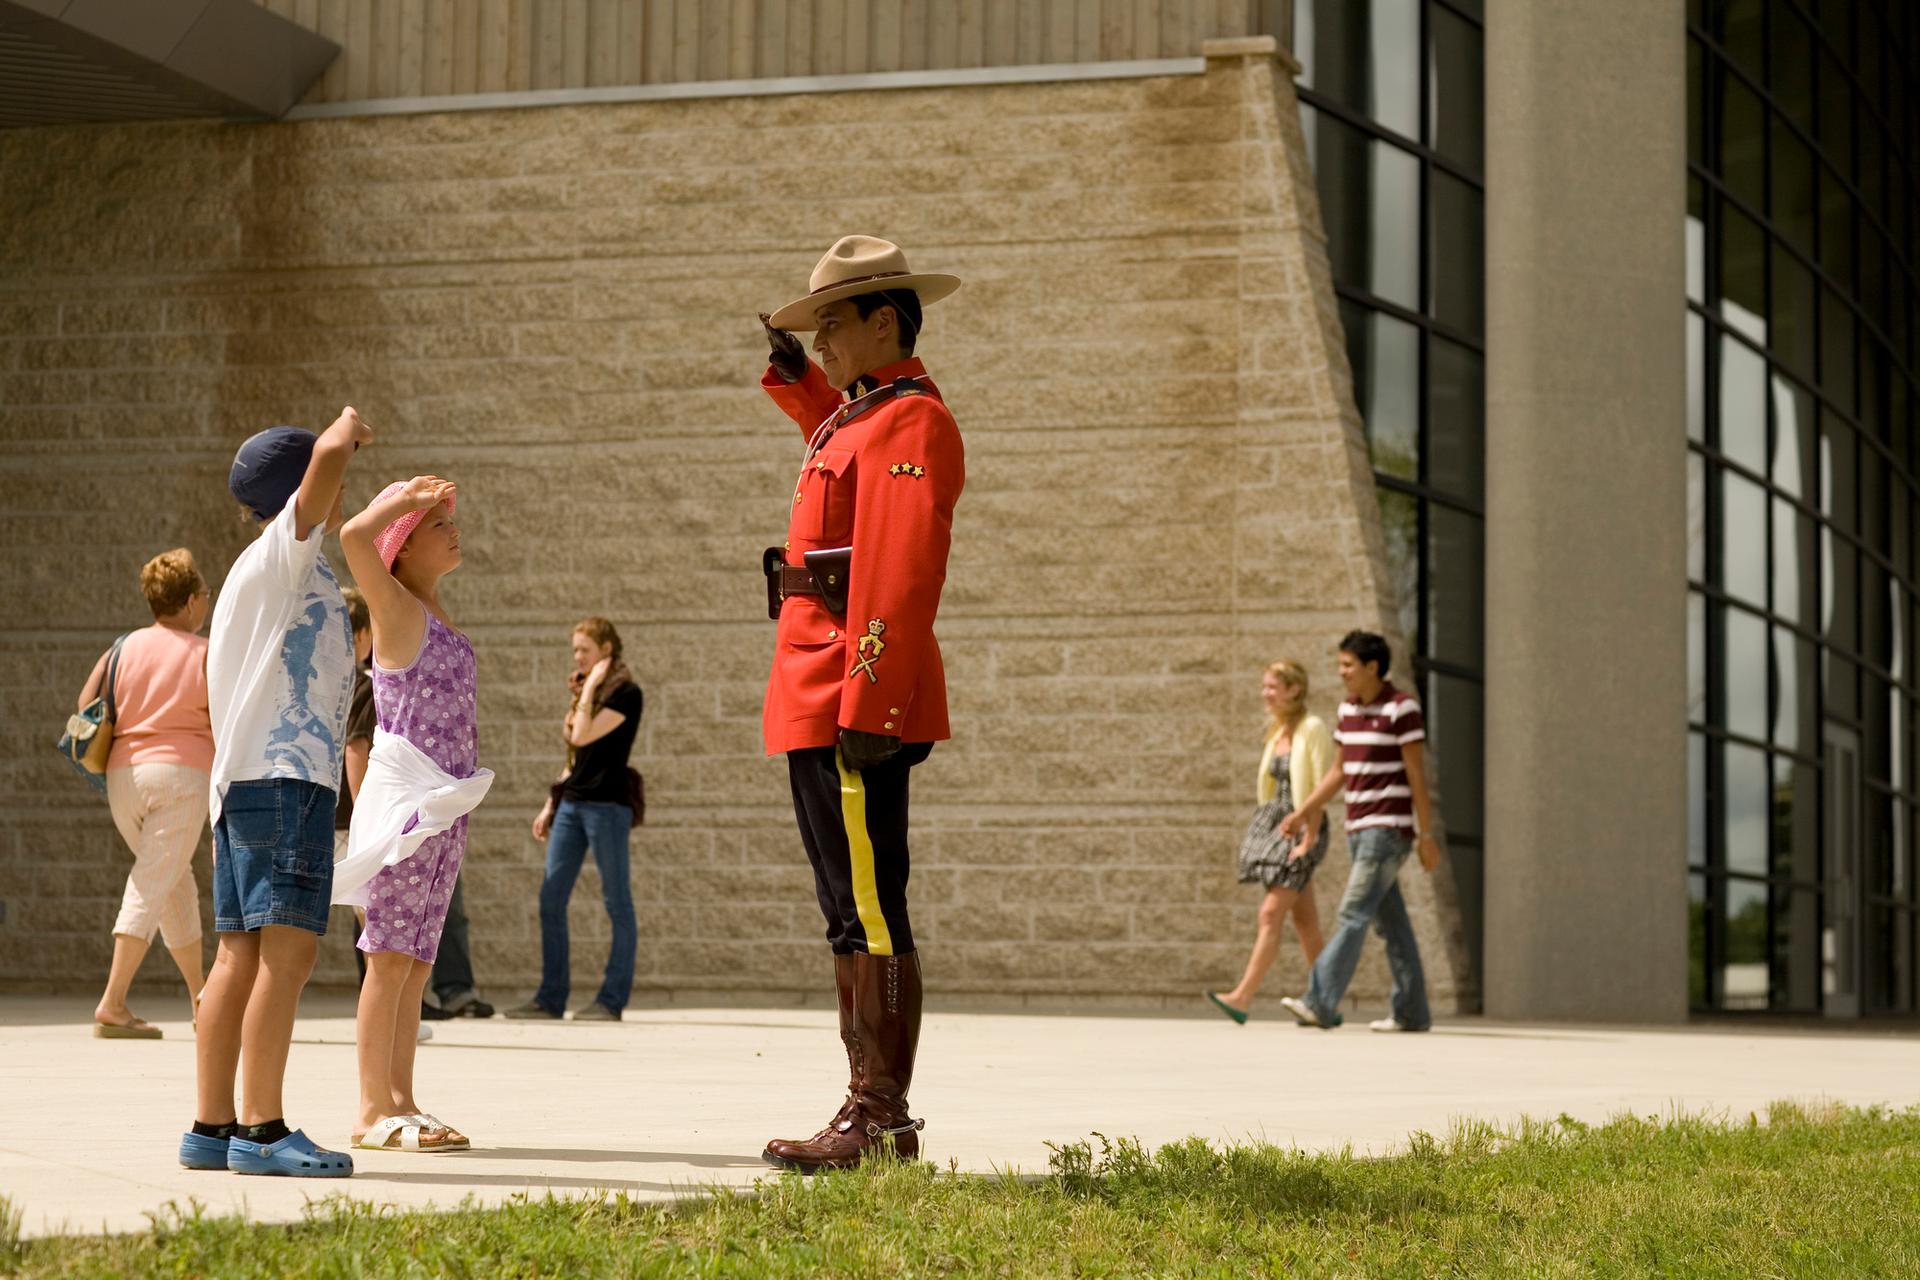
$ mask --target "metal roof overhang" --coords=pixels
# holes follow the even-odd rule
[[[0,0],[0,128],[187,117],[278,118],[295,104],[339,52],[339,45],[248,0]]]

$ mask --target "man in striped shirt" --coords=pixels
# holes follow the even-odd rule
[[[1282,1003],[1301,1025],[1331,1029],[1342,1020],[1337,1010],[1359,960],[1369,926],[1377,924],[1384,937],[1392,979],[1391,1016],[1370,1023],[1374,1032],[1426,1031],[1431,1024],[1418,945],[1396,878],[1406,857],[1416,846],[1421,867],[1431,873],[1441,857],[1433,828],[1424,757],[1424,719],[1417,699],[1385,681],[1391,660],[1390,646],[1379,634],[1353,630],[1339,642],[1339,673],[1348,698],[1339,707],[1340,760],[1284,822],[1284,834],[1298,834],[1344,786],[1351,871],[1334,930],[1314,966],[1305,996],[1283,998]]]

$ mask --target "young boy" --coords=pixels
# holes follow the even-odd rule
[[[1282,832],[1294,835],[1310,826],[1334,795],[1346,790],[1346,823],[1352,866],[1335,929],[1312,968],[1308,990],[1301,997],[1283,997],[1281,1002],[1300,1025],[1331,1029],[1342,1022],[1338,1009],[1359,960],[1370,926],[1384,936],[1392,983],[1390,1016],[1370,1023],[1375,1032],[1425,1032],[1432,1021],[1418,945],[1396,877],[1411,851],[1429,874],[1440,861],[1426,772],[1424,717],[1417,699],[1387,682],[1392,653],[1384,637],[1356,629],[1339,642],[1339,672],[1347,697],[1339,706],[1339,757],[1308,797],[1283,821]]]
[[[216,956],[197,1023],[197,1119],[180,1144],[179,1161],[190,1168],[308,1177],[347,1177],[352,1158],[322,1149],[286,1124],[282,1090],[298,998],[313,966],[331,901],[334,815],[354,672],[354,646],[343,594],[321,549],[325,534],[341,524],[342,477],[355,450],[373,439],[366,425],[350,406],[321,436],[289,426],[262,431],[240,446],[230,474],[230,491],[263,530],[228,573],[212,622],[208,659],[209,704],[216,749],[211,785]],[[241,1076],[242,1102],[234,1106],[236,1070]]]

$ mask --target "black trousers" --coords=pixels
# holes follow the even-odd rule
[[[438,951],[428,984],[442,1002],[476,989],[470,956],[468,920],[464,907],[463,880],[457,877]]]
[[[799,830],[814,872],[818,900],[826,920],[826,936],[834,953],[867,952],[874,955],[905,955],[915,950],[905,897],[910,867],[908,844],[908,803],[910,770],[929,756],[933,744],[906,744],[891,760],[860,772],[843,769],[836,747],[809,748],[787,752],[793,801]]]

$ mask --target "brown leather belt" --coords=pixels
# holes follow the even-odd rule
[[[782,597],[794,595],[818,595],[823,593],[813,571],[802,566],[782,564],[778,566],[776,590]]]
[[[769,616],[777,621],[784,600],[790,596],[810,595],[820,597],[831,613],[844,616],[847,600],[847,586],[850,574],[851,548],[808,552],[804,554],[805,566],[784,563],[784,549],[770,546],[763,552],[763,572],[767,581]]]

